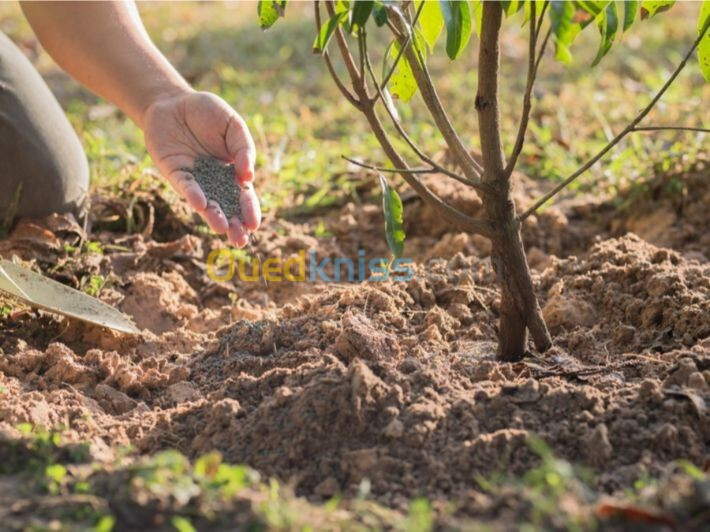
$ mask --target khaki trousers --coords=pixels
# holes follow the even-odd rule
[[[40,217],[55,212],[79,211],[88,192],[89,172],[86,157],[79,140],[57,101],[44,81],[26,57],[4,34],[0,33],[0,222],[7,219],[9,212],[11,218],[22,216]]]

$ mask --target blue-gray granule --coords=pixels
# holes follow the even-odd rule
[[[212,157],[199,157],[195,162],[193,168],[185,170],[192,174],[207,198],[216,202],[221,208],[228,220],[235,215],[243,222],[242,217],[240,200],[241,188],[235,181],[235,169],[234,164],[225,164]]]

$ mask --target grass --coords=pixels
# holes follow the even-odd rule
[[[320,59],[310,51],[314,30],[310,5],[294,4],[288,7],[287,17],[265,33],[258,29],[254,4],[156,4],[140,4],[145,25],[157,44],[196,88],[216,92],[245,116],[257,144],[259,189],[265,211],[302,212],[348,199],[357,199],[356,186],[369,177],[341,160],[342,153],[383,164],[386,160],[365,123],[338,94]],[[542,63],[536,91],[536,105],[519,169],[536,178],[560,180],[602,146],[613,132],[620,130],[662,83],[692,41],[699,4],[679,4],[668,14],[640,23],[621,39],[597,68],[589,69],[599,38],[595,31],[585,31],[573,49],[575,61],[566,68],[548,55]],[[143,145],[140,131],[117,110],[94,97],[60,74],[37,45],[15,5],[0,5],[0,29],[24,45],[57,92],[83,142],[91,164],[92,184],[122,188],[126,181],[150,172],[151,164]],[[690,164],[704,151],[703,134],[660,132],[633,134],[582,179],[576,187],[611,194],[653,174],[658,169]],[[477,150],[476,123],[472,103],[475,92],[476,44],[473,38],[465,56],[452,64],[441,51],[433,56],[430,65],[449,113],[465,140]],[[502,70],[502,122],[506,147],[513,145],[524,82],[526,38],[517,18],[506,21]],[[647,120],[653,124],[701,125],[701,107],[710,95],[710,87],[704,83],[694,60]],[[430,155],[440,153],[443,146],[416,95],[411,104],[398,106],[411,134]],[[371,47],[375,56],[384,52],[385,35],[377,34]]]
[[[384,156],[363,121],[339,95],[319,58],[310,52],[315,28],[307,5],[289,5],[287,18],[266,33],[257,28],[255,4],[153,3],[139,6],[150,35],[195,88],[216,92],[245,116],[257,144],[259,189],[266,213],[303,213],[346,200],[358,201],[358,186],[371,177],[349,166],[340,156],[345,154],[384,164]],[[174,450],[148,457],[118,456],[113,464],[93,462],[85,445],[63,443],[61,434],[23,425],[19,439],[0,440],[1,476],[16,478],[17,496],[33,504],[26,514],[13,517],[20,527],[36,530],[89,529],[105,531],[141,518],[145,524],[187,531],[224,521],[265,529],[389,528],[426,531],[435,526],[486,526],[457,513],[455,502],[443,508],[428,500],[413,499],[407,511],[388,510],[361,498],[313,504],[294,496],[287,487],[261,477],[248,467],[223,463],[218,454],[209,454],[192,462]],[[699,3],[677,5],[670,13],[637,25],[594,70],[587,68],[595,54],[597,35],[586,31],[574,48],[575,62],[566,68],[547,57],[541,67],[532,122],[521,159],[521,170],[536,178],[557,181],[596,151],[644,105],[672,70],[692,40]],[[60,73],[37,44],[15,3],[0,3],[0,27],[27,52],[54,89],[84,145],[90,162],[93,187],[105,187],[124,195],[128,182],[144,187],[169,187],[157,177],[143,145],[141,132],[114,107],[96,98]],[[540,455],[540,465],[519,478],[502,475],[479,479],[479,485],[492,504],[511,498],[523,499],[528,513],[518,516],[521,526],[532,528],[551,526],[589,529],[598,524],[586,474],[552,455],[540,442],[533,444]],[[577,190],[613,194],[658,172],[689,165],[706,150],[706,137],[698,134],[663,132],[632,135],[579,183]],[[457,128],[474,149],[478,148],[472,100],[475,93],[476,43],[473,39],[464,58],[452,64],[439,52],[430,63],[442,97]],[[517,20],[507,21],[503,45],[502,120],[506,147],[513,145],[525,73],[525,35]],[[647,121],[651,124],[701,125],[701,104],[710,97],[710,87],[703,83],[697,64],[692,62]],[[443,146],[416,95],[411,106],[397,105],[413,137],[429,154],[440,154]],[[90,275],[81,281],[83,290],[97,294],[107,279]],[[642,492],[661,487],[644,481],[627,494],[630,501],[643,502]],[[708,482],[702,472],[684,472],[687,482]],[[382,54],[386,41],[375,35],[374,52]],[[102,253],[88,241],[85,252]]]
[[[662,479],[641,479],[623,497],[612,502],[599,498],[594,489],[591,473],[555,456],[541,439],[532,438],[528,444],[540,457],[539,464],[518,478],[502,472],[476,478],[484,498],[476,499],[478,516],[473,520],[469,501],[431,502],[421,498],[410,500],[407,510],[391,510],[367,500],[367,486],[362,487],[360,496],[347,499],[337,495],[324,503],[313,503],[294,495],[290,488],[272,479],[265,479],[249,467],[224,463],[219,453],[213,452],[191,461],[177,450],[166,450],[147,457],[136,457],[130,448],[118,453],[110,463],[92,460],[89,443],[70,444],[63,442],[60,429],[52,431],[22,423],[18,428],[21,436],[11,439],[0,437],[1,478],[13,478],[14,490],[3,495],[4,511],[3,530],[94,530],[161,528],[178,532],[209,529],[286,530],[394,530],[424,532],[436,529],[489,529],[511,508],[515,508],[514,522],[520,530],[592,530],[613,524],[659,522],[690,504],[708,482],[707,475],[691,464],[682,461]],[[662,497],[671,492],[676,494],[664,503]]]

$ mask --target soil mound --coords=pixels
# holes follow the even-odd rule
[[[417,494],[435,498],[463,497],[478,486],[474,478],[506,470],[522,474],[539,460],[526,443],[532,434],[542,437],[556,454],[594,469],[600,489],[609,491],[627,486],[642,475],[659,473],[668,461],[682,457],[702,463],[708,453],[708,416],[702,405],[709,393],[710,345],[706,320],[710,303],[707,271],[672,252],[651,246],[633,236],[597,244],[587,260],[555,260],[539,280],[549,293],[545,309],[556,330],[556,349],[546,358],[511,365],[493,362],[496,293],[486,280],[483,261],[458,255],[449,261],[432,262],[408,283],[374,283],[354,288],[330,289],[287,306],[267,320],[237,323],[220,331],[218,346],[189,360],[190,381],[198,386],[200,398],[163,413],[139,444],[145,451],[176,443],[194,456],[216,448],[230,461],[243,462],[292,483],[299,494],[327,497],[339,492],[354,496],[364,478],[369,479],[374,498],[396,507]],[[559,308],[558,295],[583,304],[575,315]]]
[[[413,497],[474,501],[481,491],[477,478],[523,473],[540,461],[528,443],[531,436],[542,437],[555,455],[593,469],[600,492],[623,491],[639,478],[658,477],[673,460],[683,458],[701,466],[708,456],[710,383],[710,265],[672,250],[656,247],[633,235],[598,242],[579,258],[542,257],[535,280],[556,345],[550,352],[512,365],[494,361],[498,292],[488,261],[464,247],[450,257],[415,265],[415,277],[408,282],[330,283],[211,283],[205,272],[203,256],[222,242],[207,236],[186,235],[163,243],[151,239],[147,231],[119,237],[105,229],[92,235],[105,252],[67,255],[65,242],[79,231],[73,224],[71,231],[28,226],[4,242],[0,252],[33,258],[35,266],[78,288],[98,275],[108,280],[99,297],[132,314],[145,330],[135,339],[19,309],[0,321],[0,384],[5,391],[0,407],[0,430],[10,430],[22,423],[64,428],[64,441],[89,441],[94,458],[109,461],[119,445],[130,444],[144,454],[174,447],[194,457],[216,449],[230,462],[246,464],[289,483],[298,493],[318,500],[339,493],[353,497],[368,485],[375,500],[404,510]],[[333,223],[334,237],[314,238],[307,224],[268,222],[257,246],[259,253],[286,258],[303,249],[316,248],[320,257],[344,253],[368,240],[368,231],[382,231],[376,208],[345,207],[352,216]]]

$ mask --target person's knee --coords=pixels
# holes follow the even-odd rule
[[[3,140],[0,150],[0,173],[5,176],[0,187],[0,209],[4,212],[11,210],[14,216],[40,217],[55,212],[78,212],[87,195],[89,183],[89,169],[85,155],[77,138],[67,138],[65,143],[59,145],[35,134],[32,127],[23,128],[0,119],[0,136]]]
[[[55,212],[75,211],[82,204],[88,192],[89,180],[89,170],[85,154],[78,138],[56,99],[36,70],[17,48],[0,32],[0,213],[7,213],[10,209],[15,216],[42,216]]]

